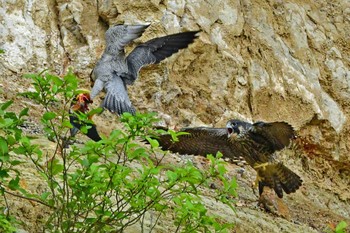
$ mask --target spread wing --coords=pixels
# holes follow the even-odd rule
[[[230,137],[230,143],[231,149],[235,152],[237,156],[242,156],[257,172],[257,177],[259,188],[259,193],[261,194],[265,185],[274,189],[279,198],[283,198],[283,191],[288,194],[294,192],[302,185],[302,181],[300,177],[281,163],[275,161],[273,156],[274,152],[284,148],[290,144],[291,139],[295,137],[295,134],[292,126],[284,122],[276,122],[270,123],[258,122],[253,124],[250,128],[237,137]]]
[[[261,143],[266,147],[267,151],[271,153],[281,150],[289,145],[291,140],[295,137],[295,133],[292,126],[285,122],[271,122],[273,123],[255,122],[248,132],[250,137],[257,142]]]
[[[227,157],[231,157],[232,152],[228,142],[227,132],[226,128],[216,128],[199,127],[195,128],[184,128],[179,132],[184,132],[189,133],[182,135],[178,136],[178,141],[173,143],[171,136],[167,134],[165,135],[160,135],[157,139],[160,145],[163,150],[169,150],[173,152],[177,152],[181,154],[190,154],[206,156],[207,154],[211,154],[215,155],[219,151]]]
[[[91,99],[95,98],[102,90],[105,86],[105,82],[110,81],[108,80],[112,79],[111,73],[115,65],[114,57],[120,52],[124,55],[124,46],[133,40],[139,37],[149,25],[118,25],[110,27],[107,31],[105,35],[106,43],[106,48],[101,58],[97,63],[90,75],[90,78],[93,84],[93,87],[91,91]]]
[[[124,49],[124,46],[131,42],[133,40],[141,36],[142,34],[149,25],[117,25],[111,27],[107,30],[105,35],[106,43],[106,51],[110,53],[115,53]]]
[[[137,78],[139,70],[144,66],[148,64],[152,64],[157,63],[177,52],[181,49],[188,47],[189,44],[192,43],[197,36],[198,31],[191,31],[189,32],[179,33],[157,38],[148,41],[138,46],[128,55],[126,59],[128,67],[128,84],[132,84]]]
[[[236,156],[241,156],[252,166],[257,163],[261,163],[268,162],[273,160],[273,153],[286,147],[290,144],[290,140],[295,136],[293,128],[288,123],[282,122],[275,122],[271,123],[257,122],[252,125],[249,129],[241,133],[238,137],[231,136],[229,141],[232,149],[236,154]]]
[[[134,115],[136,111],[131,102],[128,96],[126,86],[120,77],[117,73],[113,73],[114,77],[106,83],[105,87],[106,95],[104,99],[102,107],[107,109],[112,112],[117,114],[120,115],[125,112],[128,112]]]

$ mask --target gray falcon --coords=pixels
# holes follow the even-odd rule
[[[287,194],[295,192],[301,186],[302,182],[300,177],[280,162],[275,159],[274,152],[281,150],[290,144],[291,139],[295,138],[295,134],[292,126],[284,122],[273,122],[271,123],[257,122],[253,124],[238,120],[229,120],[225,128],[213,128],[205,127],[185,128],[179,131],[188,133],[183,135],[178,136],[178,141],[173,142],[171,135],[167,134],[161,135],[154,137],[159,143],[163,150],[168,150],[182,154],[190,154],[206,156],[208,154],[215,154],[219,151],[227,158],[236,158],[243,157],[249,165],[256,169],[260,196],[265,185],[275,190],[276,194],[282,199],[284,190]]]
[[[149,25],[117,25],[109,28],[106,32],[105,38],[106,40],[106,47],[102,56],[91,73],[91,79],[95,82],[91,91],[91,98],[94,99],[103,89],[107,92],[101,107],[119,115],[125,112],[135,113],[135,109],[128,96],[127,89],[127,85],[133,84],[136,79],[141,68],[146,65],[159,63],[159,62],[191,44],[197,36],[198,31],[192,31],[174,34],[152,39],[135,47],[131,53],[125,56],[124,46],[140,36]]]

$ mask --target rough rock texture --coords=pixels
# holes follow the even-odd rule
[[[124,0],[76,1],[58,0],[0,0],[0,48],[5,50],[0,60],[1,100],[15,98],[15,94],[28,88],[28,83],[20,77],[25,73],[42,71],[47,68],[58,74],[64,74],[68,67],[72,67],[81,80],[82,86],[89,87],[89,74],[104,48],[104,33],[109,25],[120,23],[135,24],[152,24],[138,41],[144,41],[154,37],[187,30],[202,30],[199,39],[187,49],[161,63],[143,69],[139,78],[129,90],[132,101],[139,111],[157,111],[167,125],[180,127],[192,125],[224,126],[229,118],[240,118],[253,121],[287,121],[297,129],[300,136],[298,142],[302,151],[301,155],[282,156],[288,164],[300,174],[305,181],[302,190],[285,198],[290,210],[298,209],[289,222],[248,206],[239,211],[237,215],[228,215],[237,219],[238,226],[237,231],[250,232],[271,229],[275,232],[302,232],[325,229],[327,223],[350,218],[350,120],[350,2],[346,0],[330,1],[322,0],[318,1],[244,0],[239,1],[225,0],[172,0],[130,1]],[[324,217],[324,225],[311,219],[316,212]],[[19,107],[36,105],[25,99],[20,99]],[[103,133],[108,133],[109,126],[104,126],[102,121],[97,121]],[[299,223],[310,230],[299,228]],[[109,119],[115,118],[110,113]]]

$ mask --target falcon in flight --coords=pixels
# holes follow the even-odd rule
[[[104,88],[106,95],[101,106],[110,111],[119,115],[124,112],[135,113],[135,109],[128,96],[127,89],[127,85],[133,84],[136,79],[141,68],[146,65],[151,64],[156,64],[175,53],[191,44],[197,36],[198,31],[192,31],[174,34],[162,37],[155,38],[137,46],[126,57],[124,47],[142,34],[149,25],[118,25],[110,27],[105,34],[106,46],[105,51],[93,70],[91,74],[91,78],[94,82],[91,92],[91,99],[94,99]]]
[[[171,135],[167,134],[161,135],[156,137],[162,149],[183,154],[190,154],[206,156],[208,154],[216,154],[219,150],[223,155],[223,157],[235,159],[243,157],[249,165],[255,169],[257,173],[257,179],[260,195],[262,194],[264,185],[274,189],[279,198],[283,198],[283,191],[288,194],[294,192],[301,186],[302,182],[300,177],[280,162],[275,159],[273,155],[275,151],[281,150],[290,144],[290,142],[295,136],[292,126],[284,122],[273,122],[271,123],[257,122],[253,124],[238,120],[229,120],[225,128],[211,128],[205,127],[185,128],[180,131],[188,133],[178,136],[178,141],[173,141]]]
[[[76,135],[83,125],[88,126],[87,132],[86,135],[91,139],[95,141],[99,141],[102,139],[101,138],[98,133],[96,127],[96,125],[90,122],[83,122],[79,120],[78,114],[82,113],[86,113],[89,109],[88,105],[92,103],[92,101],[90,97],[89,91],[85,91],[82,93],[78,94],[74,100],[72,101],[71,106],[69,112],[69,120],[73,127],[70,130],[71,137],[74,137]],[[87,117],[91,122],[92,118],[92,115]]]

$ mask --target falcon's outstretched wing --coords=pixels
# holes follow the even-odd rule
[[[273,156],[273,153],[286,147],[290,144],[291,139],[295,137],[295,134],[292,126],[284,122],[273,122],[271,123],[257,122],[237,137],[230,137],[229,142],[232,150],[236,152],[236,156],[242,156],[247,162],[250,165],[257,171],[257,178],[259,189],[259,193],[261,194],[265,185],[274,189],[279,198],[283,198],[283,190],[288,194],[296,191],[301,186],[302,182],[300,177],[281,163],[276,161]]]
[[[284,148],[289,145],[291,139],[295,137],[293,127],[284,122],[274,122],[270,123],[258,122],[252,125],[250,123],[237,120],[230,120],[227,124],[227,128],[186,128],[180,131],[190,133],[187,135],[182,135],[178,137],[179,141],[172,143],[170,135],[162,135],[158,138],[156,138],[163,149],[184,154],[204,155],[209,154],[216,154],[217,150],[222,153],[224,157],[233,158],[243,157],[247,162],[251,166],[256,170],[258,174],[257,178],[259,186],[260,195],[264,186],[272,187],[281,199],[284,191],[288,194],[296,191],[301,186],[302,182],[300,177],[281,163],[275,160],[273,153]]]
[[[181,49],[187,48],[189,44],[191,44],[197,36],[198,31],[191,31],[187,32],[179,33],[153,39],[139,45],[127,56],[126,60],[128,67],[128,75],[127,84],[131,84],[137,79],[139,70],[144,66],[148,64],[154,64],[158,63],[168,57],[177,52]]]
[[[106,45],[106,52],[112,54],[117,52],[118,51],[122,51],[126,45],[135,39],[141,36],[142,34],[149,25],[118,25],[110,27],[107,31],[105,35]]]
[[[106,83],[115,77],[113,73],[117,72],[115,71],[124,70],[118,73],[126,72],[127,66],[122,64],[125,63],[124,50],[124,46],[140,36],[149,25],[117,25],[109,28],[106,32],[105,37],[106,43],[106,47],[104,52],[94,68],[90,75],[90,80],[94,83],[91,92],[91,98],[94,99],[105,87]]]
[[[186,48],[189,44],[193,42],[196,37],[197,32],[187,32],[170,35],[150,40],[138,46],[125,58],[124,46],[133,40],[139,37],[149,25],[117,25],[109,28],[106,32],[106,47],[104,52],[91,73],[90,78],[94,83],[91,92],[91,98],[93,99],[104,89],[107,94],[106,98],[103,103],[103,106],[112,112],[119,114],[126,112],[135,113],[135,109],[131,104],[128,96],[126,85],[131,84],[136,80],[140,69],[145,65],[159,62],[175,53],[180,49]]]
[[[269,123],[259,122],[255,122],[252,126],[249,131],[250,137],[259,143],[264,144],[271,153],[281,150],[286,147],[289,146],[291,139],[295,138],[295,134],[294,130],[292,126],[285,122],[275,122]]]
[[[207,156],[205,155],[210,154],[215,155],[219,150],[224,156],[229,157],[232,152],[228,142],[228,136],[226,128],[220,128],[198,127],[194,128],[185,128],[180,131],[188,134],[178,136],[178,141],[173,143],[171,135],[167,134],[158,136],[157,139],[160,145],[163,150],[169,150],[173,152],[177,152],[181,154],[189,154]]]
[[[252,167],[257,163],[265,163],[273,160],[273,152],[281,150],[289,145],[291,140],[295,135],[293,127],[287,123],[283,122],[273,122],[271,123],[257,122],[239,134],[238,137],[232,136],[229,141],[230,145],[232,149],[236,154],[236,156],[240,156],[244,158]],[[229,128],[230,121],[227,126]]]

